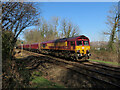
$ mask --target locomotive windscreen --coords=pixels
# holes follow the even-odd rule
[[[77,41],[77,46],[82,46],[82,41]]]
[[[83,41],[83,44],[86,46],[90,45],[89,44],[89,42],[87,41]]]

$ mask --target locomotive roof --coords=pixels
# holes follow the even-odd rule
[[[81,36],[78,36],[66,38],[56,39],[59,41],[71,40],[80,39],[89,39],[85,36],[83,35],[79,35]],[[55,39],[55,41],[56,41],[56,40]]]
[[[67,38],[67,40],[71,40],[80,39],[89,39],[85,36],[83,35],[79,35],[81,36],[78,36]]]
[[[79,39],[88,39],[86,36],[82,35],[78,36],[66,38],[63,38],[54,40],[43,42],[41,43],[49,43],[62,41],[72,40]]]

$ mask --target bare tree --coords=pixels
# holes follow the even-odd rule
[[[119,60],[120,55],[119,48],[120,45],[118,44],[120,44],[118,38],[116,31],[117,33],[117,29],[119,29],[118,26],[120,15],[120,13],[118,11],[118,5],[116,5],[111,8],[113,9],[110,9],[109,14],[107,18],[107,25],[109,26],[110,32],[110,37],[108,45],[109,50],[117,52],[116,55],[118,54],[118,63],[120,63],[120,58]]]
[[[77,36],[79,35],[79,31],[80,31],[78,26],[77,25],[73,26],[72,35],[71,33],[72,37]]]
[[[57,24],[58,20],[59,19],[53,18],[55,19],[51,19],[51,22],[48,22],[42,17],[40,21],[40,23],[38,27],[38,28],[30,30],[26,30],[26,33],[25,31],[24,36],[25,40],[29,43],[41,42],[50,40],[57,39],[58,35],[58,33],[57,29],[58,23]]]
[[[67,27],[67,23],[65,19],[61,22],[62,32],[61,37],[66,37],[67,32],[66,27]]]
[[[52,19],[54,28],[53,31],[54,29],[55,38],[59,37],[58,36],[58,29],[59,23],[58,25],[59,21],[59,18],[57,17],[53,17]]]
[[[63,19],[61,23],[62,32],[61,36],[64,37],[68,38],[69,37],[73,37],[79,35],[79,27],[75,25],[71,22],[69,20],[69,22],[65,19]]]
[[[79,34],[78,31],[79,31],[79,27],[75,25],[74,25],[70,22],[66,22],[65,18],[62,23],[62,24],[58,24],[59,20],[58,17],[54,17],[48,22],[42,17],[40,21],[39,27],[37,29],[27,30],[26,31],[24,35],[26,41],[29,43],[41,42],[45,41],[54,40],[62,37],[60,32],[57,30],[60,30],[61,28],[62,26],[62,31],[63,33],[61,34],[65,37],[73,37]],[[63,25],[61,26],[59,25]]]
[[[19,35],[25,28],[30,26],[37,25],[38,23],[38,18],[37,20],[38,15],[38,11],[36,9],[33,5],[33,3],[29,3],[13,2],[5,2],[3,3],[2,4],[2,29],[3,37],[7,36],[6,35],[6,31],[7,32],[11,33],[11,35],[8,39],[8,41],[11,45],[10,52],[11,54],[13,50],[13,46],[14,47],[16,42]],[[3,45],[5,44],[4,42]]]
[[[120,19],[119,19],[118,24],[118,63],[120,63]],[[120,2],[118,2],[118,8],[119,12],[118,10],[119,17],[117,17],[120,18]]]
[[[109,10],[109,15],[107,16],[107,20],[106,24],[108,25],[110,31],[108,32],[110,35],[110,37],[108,45],[109,50],[115,51],[116,46],[115,45],[115,40],[117,42],[118,41],[116,37],[115,39],[116,35],[116,33],[118,25],[119,18],[118,11],[118,6],[116,5],[117,6],[113,6],[112,9]],[[106,33],[105,32],[105,34],[106,34]]]

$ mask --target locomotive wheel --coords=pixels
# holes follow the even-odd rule
[[[89,59],[89,56],[86,58]]]
[[[77,54],[74,54],[74,60],[77,61],[79,60]]]
[[[89,59],[89,56],[87,54],[85,57],[85,60]]]
[[[84,58],[86,61],[87,57],[86,54]]]

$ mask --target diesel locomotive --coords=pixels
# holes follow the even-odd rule
[[[81,35],[79,36],[67,38],[65,38],[54,40],[43,42],[31,44],[27,44],[22,46],[24,50],[25,49],[32,50],[36,50],[42,53],[50,54],[54,54],[54,55],[67,58],[71,58],[75,60],[79,60],[85,58],[85,59],[89,59],[90,55],[91,55],[89,51],[90,51],[90,42],[89,38],[83,35]],[[21,46],[18,46],[18,48],[21,48]]]

